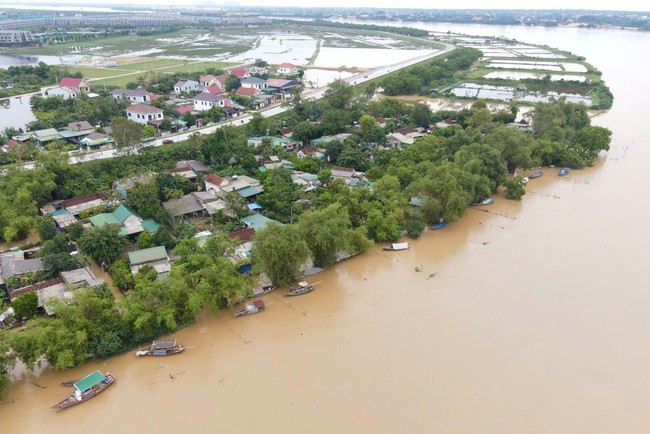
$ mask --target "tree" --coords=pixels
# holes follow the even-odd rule
[[[151,125],[146,125],[143,130],[142,135],[145,137],[154,137],[156,134],[156,128]]]
[[[121,256],[124,249],[128,243],[127,239],[119,234],[120,228],[116,226],[108,225],[108,224],[101,227],[86,230],[79,240],[79,245],[82,251],[87,254],[99,264],[103,263],[110,264],[117,260]]]
[[[130,189],[127,198],[127,205],[139,213],[140,216],[144,218],[154,218],[157,214],[162,206],[160,201],[158,187],[157,183],[155,179],[148,180],[150,181],[137,183],[134,187]]]
[[[302,121],[295,126],[292,133],[292,139],[303,143],[307,143],[311,140],[317,137],[319,133],[317,127],[313,126],[310,122]]]
[[[515,200],[521,200],[521,197],[526,194],[525,184],[523,181],[522,177],[518,176],[516,177],[510,178],[504,183],[507,189],[506,194],[506,199]]]
[[[122,291],[125,291],[133,289],[135,282],[134,278],[132,274],[128,263],[124,260],[118,260],[109,267],[109,271],[114,284]]]
[[[286,285],[299,276],[301,265],[307,260],[309,252],[308,246],[298,228],[292,225],[280,225],[272,223],[265,228],[256,232],[252,251],[255,267],[258,271],[266,273],[274,284],[281,286]]]
[[[530,134],[525,131],[500,125],[490,134],[486,135],[486,143],[498,149],[507,163],[508,172],[513,174],[517,167],[530,167],[532,150],[535,146],[535,140]]]
[[[75,250],[75,246],[67,239],[66,235],[60,233],[44,243],[40,253],[44,266],[53,276],[57,276],[61,271],[68,271],[82,267],[82,262],[77,255],[70,255]]]
[[[139,249],[145,249],[149,248],[154,247],[153,238],[151,234],[147,231],[145,230],[138,236],[137,243]]]
[[[269,217],[285,222],[289,222],[293,213],[293,203],[300,198],[300,187],[294,183],[291,177],[291,171],[284,169],[276,169],[266,172],[265,178],[263,179],[264,193],[258,197],[257,201],[266,211]]]
[[[351,144],[346,144],[337,159],[337,164],[341,165],[341,166],[353,168],[358,171],[364,171],[368,169],[369,161],[360,146]]]
[[[5,390],[5,386],[11,377],[9,373],[15,364],[15,355],[11,349],[10,340],[6,332],[4,331],[0,331],[0,399],[3,395]]]
[[[45,217],[39,219],[36,225],[39,235],[40,239],[44,242],[53,238],[57,234],[55,222],[49,217]]]
[[[116,141],[116,145],[118,149],[126,149],[137,144],[141,141],[143,133],[143,129],[141,125],[122,117],[115,117],[111,119],[112,135]]]
[[[268,136],[272,127],[272,122],[267,118],[263,117],[261,113],[255,112],[250,120],[247,125],[248,132],[249,136]]]
[[[324,98],[326,105],[334,109],[344,110],[348,108],[350,104],[354,94],[352,86],[344,80],[339,78],[330,83],[327,90],[325,92]]]
[[[587,126],[576,132],[575,145],[585,154],[586,164],[590,165],[593,164],[593,160],[597,157],[600,151],[609,150],[609,146],[612,132],[607,128],[596,126]]]
[[[15,314],[16,318],[20,319],[25,318],[29,319],[34,317],[38,312],[38,297],[36,292],[27,292],[18,296],[13,300],[12,304]]]
[[[154,234],[152,239],[154,246],[164,246],[168,249],[173,249],[176,243],[172,236],[168,230],[161,225]]]
[[[418,103],[415,107],[413,111],[413,122],[419,127],[428,128],[431,122],[432,118],[432,113],[428,106],[422,103]]]
[[[316,211],[307,212],[301,215],[298,226],[309,248],[315,266],[324,268],[333,265],[336,261],[337,255],[339,252],[348,250],[352,229],[350,220],[346,209],[342,208],[340,204],[331,204],[327,208]]]
[[[237,77],[231,74],[230,74],[226,77],[225,84],[226,91],[231,92],[236,91],[240,86],[241,88],[241,80]]]

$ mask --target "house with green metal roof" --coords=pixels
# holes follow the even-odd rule
[[[116,210],[111,213],[101,213],[89,218],[94,227],[101,227],[107,224],[120,227],[120,235],[127,236],[136,235],[146,230],[148,233],[154,233],[161,225],[152,219],[144,220],[133,211],[121,203]]]
[[[273,222],[281,225],[283,224],[268,218],[260,214],[253,214],[246,217],[242,218],[242,222],[249,228],[255,229],[256,231],[264,229],[269,223]]]
[[[131,271],[135,275],[142,267],[149,266],[153,267],[157,272],[159,276],[166,276],[171,268],[171,263],[168,257],[166,249],[164,246],[160,246],[129,252],[128,255]]]

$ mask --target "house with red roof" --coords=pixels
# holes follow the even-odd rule
[[[240,79],[247,78],[249,75],[247,70],[242,68],[235,68],[230,71],[230,74],[235,76]]]
[[[161,122],[163,119],[163,110],[153,106],[142,104],[136,104],[126,109],[127,119],[145,125],[152,121],[156,121]]]
[[[283,63],[279,65],[278,64],[277,70],[278,74],[287,74],[291,75],[296,73],[298,68],[294,65],[290,63]]]
[[[182,106],[184,107],[180,107],[176,108],[176,111],[181,115],[183,115],[188,112],[193,112],[194,110],[195,109],[191,106]]]
[[[219,85],[214,85],[212,86],[208,86],[204,88],[203,92],[208,93],[215,95],[221,94],[225,92],[224,88],[223,88]]]
[[[199,78],[199,82],[201,86],[207,87],[210,86],[215,85],[220,82],[217,80],[217,76],[210,74],[206,75],[204,75]]]
[[[248,98],[252,98],[256,96],[262,95],[262,93],[259,89],[246,87],[239,87],[235,93],[236,95],[250,97]]]
[[[88,83],[85,79],[81,78],[77,78],[63,77],[59,82],[59,87],[68,88],[77,91],[77,94],[82,93],[90,93],[90,88]]]

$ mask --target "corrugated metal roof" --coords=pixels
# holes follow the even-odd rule
[[[142,263],[152,262],[168,258],[167,257],[167,252],[164,246],[159,246],[146,249],[139,250],[128,253],[129,261],[131,265],[144,264]]]
[[[85,391],[93,386],[98,384],[105,380],[106,377],[98,370],[84,378],[74,384],[74,387],[81,392]]]

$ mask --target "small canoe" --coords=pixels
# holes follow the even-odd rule
[[[482,206],[489,205],[493,203],[493,198],[490,197],[483,200],[469,204],[472,206]]]
[[[263,300],[257,300],[253,302],[246,304],[245,308],[234,312],[233,316],[235,317],[245,315],[249,315],[261,312],[265,309],[265,304]]]
[[[534,173],[529,176],[530,179],[535,179],[540,177],[543,176],[543,172],[541,171],[539,171]]]
[[[304,282],[298,282],[298,286],[296,288],[292,287],[289,288],[289,291],[284,293],[285,296],[296,296],[305,294],[312,291],[314,288],[314,286],[309,284],[308,283],[303,281]]]
[[[569,173],[570,169],[571,168],[565,167],[559,170],[558,176],[565,176]]]
[[[447,221],[442,221],[432,226],[432,229],[437,230],[437,229],[441,229],[447,226],[450,223]]]
[[[410,246],[408,242],[404,242],[406,243],[393,243],[389,246],[387,246],[383,247],[383,250],[388,251],[396,251],[405,250],[410,248]]]
[[[74,393],[67,398],[54,405],[52,408],[57,409],[58,411],[77,405],[95,397],[115,382],[115,378],[109,371],[105,376],[98,371],[95,372],[80,380],[74,383],[73,386],[75,389]]]
[[[75,383],[79,381],[80,380],[76,379],[74,380],[68,380],[61,383],[61,386],[68,387],[73,387]]]
[[[141,350],[136,352],[136,356],[156,356],[154,357],[168,356],[180,353],[184,351],[184,347],[181,345],[177,345],[176,339],[164,339],[162,340],[154,340],[149,350]]]

